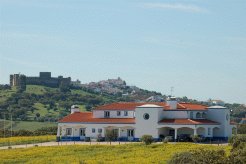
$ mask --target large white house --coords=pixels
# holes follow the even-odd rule
[[[155,102],[141,103],[130,102],[124,103],[113,103],[97,107],[91,112],[80,112],[76,107],[72,105],[71,114],[60,120],[58,124],[57,139],[60,140],[72,140],[76,141],[80,140],[84,140],[88,137],[93,138],[104,138],[108,128],[111,129],[115,133],[117,140],[125,140],[136,141],[144,135],[152,135],[156,140],[166,136],[172,136],[175,140],[180,134],[201,135],[205,137],[217,139],[226,139],[232,135],[232,128],[235,126],[230,124],[230,110],[224,107],[218,106],[214,106],[208,107],[206,106],[188,103],[178,103],[175,98],[169,98],[166,102],[162,102],[154,103]]]

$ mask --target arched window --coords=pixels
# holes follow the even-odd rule
[[[202,114],[202,118],[206,118],[206,113],[204,111]]]
[[[201,113],[199,112],[196,113],[196,118],[201,118]]]

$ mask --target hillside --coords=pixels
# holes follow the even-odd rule
[[[113,102],[144,101],[162,101],[168,96],[152,91],[144,90],[134,86],[129,86],[122,79],[118,78],[119,79],[110,79],[102,81],[89,83],[90,84],[82,84],[78,86],[73,85],[68,88],[54,88],[37,85],[27,85],[25,91],[21,91],[13,87],[11,88],[6,85],[0,87],[0,119],[6,118],[9,121],[11,116],[15,122],[16,120],[16,127],[22,127],[25,123],[22,124],[21,121],[34,121],[39,123],[43,122],[45,127],[45,122],[55,122],[70,113],[70,107],[75,104],[79,105],[81,111],[90,111],[94,107],[104,104]],[[225,104],[228,108],[232,109],[232,117],[237,123],[246,115],[246,106],[239,104]],[[187,97],[177,98],[182,102],[189,102],[207,105],[212,105],[206,101],[202,102],[192,99],[188,99]],[[18,123],[21,126],[17,126]]]
[[[25,120],[34,121],[56,121],[60,118],[70,113],[69,109],[71,105],[76,104],[80,106],[81,111],[89,110],[91,107],[105,103],[115,101],[108,96],[104,96],[91,93],[84,91],[80,89],[72,89],[68,92],[62,92],[57,88],[53,88],[41,86],[33,85],[27,85],[26,91],[22,92],[17,92],[19,91],[13,89],[9,89],[1,90],[1,95],[3,95],[0,100],[0,106],[1,112],[0,118],[3,118],[4,112],[8,120],[10,117],[10,113],[12,114],[13,120],[22,121],[27,121]]]
[[[12,130],[14,131],[21,130],[25,129],[23,130],[28,130],[32,131],[45,127],[52,127],[57,126],[57,124],[53,122],[37,122],[31,121],[33,122],[27,121],[12,121]],[[11,128],[11,121],[9,120],[5,120],[5,123],[3,119],[0,119],[0,129],[4,129],[4,123],[5,125],[5,129],[6,129],[10,130]]]

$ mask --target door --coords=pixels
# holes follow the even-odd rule
[[[86,128],[80,128],[80,139],[83,140],[84,140],[86,135],[85,132]]]
[[[127,132],[127,136],[129,141],[132,141],[134,138],[134,129],[128,129]]]

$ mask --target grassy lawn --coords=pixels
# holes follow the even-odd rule
[[[228,153],[231,146],[219,146],[203,145],[188,143],[166,144],[154,144],[146,146],[141,143],[136,144],[116,145],[80,145],[61,146],[45,147],[36,147],[24,149],[2,150],[0,152],[0,163],[166,163],[176,152],[180,152],[192,150],[197,149],[225,149]]]
[[[45,142],[54,141],[56,140],[56,136],[54,135],[46,135],[44,136],[26,136],[14,137],[4,138],[0,138],[0,146],[9,146],[14,145],[27,144],[40,143]]]
[[[52,122],[43,122],[27,121],[13,121],[12,126],[13,124],[13,128],[14,132],[16,130],[21,130],[21,129],[33,131],[39,129],[43,127],[50,127],[57,126],[57,124]],[[10,130],[11,122],[12,121],[6,120],[5,121],[5,128],[9,130]],[[3,124],[4,124],[2,119],[0,119],[0,129],[3,129]]]

